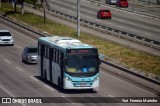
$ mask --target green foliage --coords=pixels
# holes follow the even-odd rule
[[[31,13],[26,13],[22,15],[19,13],[15,13],[13,14],[8,14],[9,16],[14,18],[36,28],[40,29],[40,30],[48,32],[50,35],[67,36],[68,36],[81,40],[81,41],[94,46],[98,48],[100,53],[102,53],[110,57],[119,61],[123,64],[124,63],[129,67],[139,70],[143,71],[146,73],[152,73],[159,76],[160,74],[160,57],[151,55],[143,52],[128,48],[115,43],[111,42],[107,40],[106,39],[91,35],[87,33],[81,33],[81,37],[80,35],[79,39],[76,35],[76,29],[71,28],[67,26],[50,20],[46,20],[46,23],[43,22],[43,17],[37,16]],[[2,4],[2,8],[0,11],[1,12],[6,13],[14,10],[13,9],[8,2],[6,5]],[[158,76],[157,79],[159,78]]]

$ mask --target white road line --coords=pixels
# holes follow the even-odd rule
[[[147,35],[152,36],[154,36],[148,33],[145,33]]]
[[[129,29],[135,32],[139,32],[138,31],[134,29]]]
[[[2,89],[8,94],[12,97],[15,97],[12,93],[7,90],[7,89],[0,85],[1,90]]]
[[[44,86],[52,91],[54,91],[54,89],[45,84]]]
[[[0,85],[0,88],[12,97],[15,97],[12,93],[7,90],[7,89]],[[26,104],[21,104],[22,106],[26,106]]]
[[[77,104],[72,102],[74,101],[72,101],[65,96],[63,95],[60,97],[62,97],[69,101],[70,102],[72,103],[70,104]]]
[[[112,97],[113,97],[115,96],[109,95],[107,96]]]
[[[119,26],[117,27],[126,28],[123,26]]]
[[[110,76],[117,79],[118,80],[119,80],[126,83],[139,89],[146,92],[155,96],[156,95],[152,93],[141,88],[127,82],[123,80],[113,76],[102,71],[101,72]]]
[[[30,76],[31,78],[37,82],[38,80],[32,76]]]
[[[19,49],[21,49],[21,47],[17,45],[14,46],[17,47]]]
[[[18,67],[15,68],[22,72],[25,71],[23,70]]]
[[[6,59],[2,59],[5,61],[10,64],[12,63]]]

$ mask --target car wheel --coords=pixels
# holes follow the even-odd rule
[[[101,17],[102,16],[98,15],[98,18],[101,19]]]
[[[99,18],[97,13],[97,15],[98,20]]]
[[[22,55],[22,62],[24,62],[23,53]]]

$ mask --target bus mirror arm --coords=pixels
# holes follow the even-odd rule
[[[68,63],[67,62],[67,57],[65,57],[63,61],[64,61],[64,64]]]

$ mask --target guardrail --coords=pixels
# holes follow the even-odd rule
[[[101,54],[100,53],[100,58],[105,66],[104,67],[106,70],[106,66],[108,70],[110,70],[109,67],[115,68],[110,71],[119,75],[130,79],[136,82],[148,87],[149,88],[153,89],[159,92],[160,92],[160,81],[156,80],[152,78],[150,78],[144,75],[142,75],[139,73],[137,73],[129,69],[123,67],[117,64],[113,63],[110,61],[105,61],[103,60],[107,57],[105,55]],[[18,30],[28,34],[29,35],[35,38],[39,38],[39,36],[47,36],[45,32],[43,33],[42,31],[38,30],[37,29],[23,23],[20,23],[15,20],[3,17],[4,16],[0,15],[0,20],[1,22],[13,27],[14,28],[18,29]],[[100,66],[103,67],[103,65]],[[135,78],[136,76],[137,78]],[[138,80],[136,79],[138,78]]]
[[[117,9],[125,11],[138,14],[143,15],[145,16],[143,17],[148,16],[151,18],[160,20],[160,17],[158,16],[153,15],[144,13],[142,12],[135,11],[133,7],[131,8],[133,9],[127,9],[116,7],[115,6],[104,3],[101,2],[97,0],[85,0],[83,1],[87,1],[91,3],[99,6],[103,5],[104,6],[108,6],[114,8],[119,8]],[[130,4],[135,5],[142,6],[146,7],[143,5],[141,5],[137,3],[133,2]],[[150,8],[151,8],[151,7],[150,6]]]
[[[153,48],[159,50],[160,50],[160,42],[158,41],[153,40],[140,36],[134,34],[119,30],[120,29],[116,29],[111,27],[105,26],[98,24],[97,24],[93,22],[87,21],[89,20],[80,19],[81,25],[95,30],[105,33],[121,38],[127,40],[131,41],[135,43],[138,43],[144,46],[149,46],[147,47]],[[46,12],[49,14],[62,19],[65,20],[75,23],[77,22],[77,18],[73,16],[67,15],[69,14],[62,13],[58,11],[54,10],[47,10]],[[24,4],[29,7],[32,7],[33,9],[34,6],[30,4],[26,4],[28,3]],[[43,11],[43,9],[38,9],[39,11]]]
[[[122,76],[133,81],[134,82],[138,83],[142,85],[155,90],[159,92],[160,92],[160,81],[158,81],[152,78],[148,77],[147,77],[144,75],[134,71],[128,69],[120,66],[121,65],[114,64],[108,61],[106,61],[102,60],[102,63],[106,65],[105,66],[101,66],[101,67],[106,69],[113,73],[118,74],[120,76]],[[108,68],[111,67],[113,68]]]
[[[3,23],[5,23],[13,27],[13,28],[20,29],[18,30],[25,32],[23,33],[27,33],[31,35],[33,36],[31,37],[38,38],[36,37],[37,35],[42,36],[46,36],[45,32],[43,32],[35,28],[24,23],[20,22],[17,21],[12,19],[13,18],[6,18],[2,16],[4,15],[0,15],[0,21]]]

